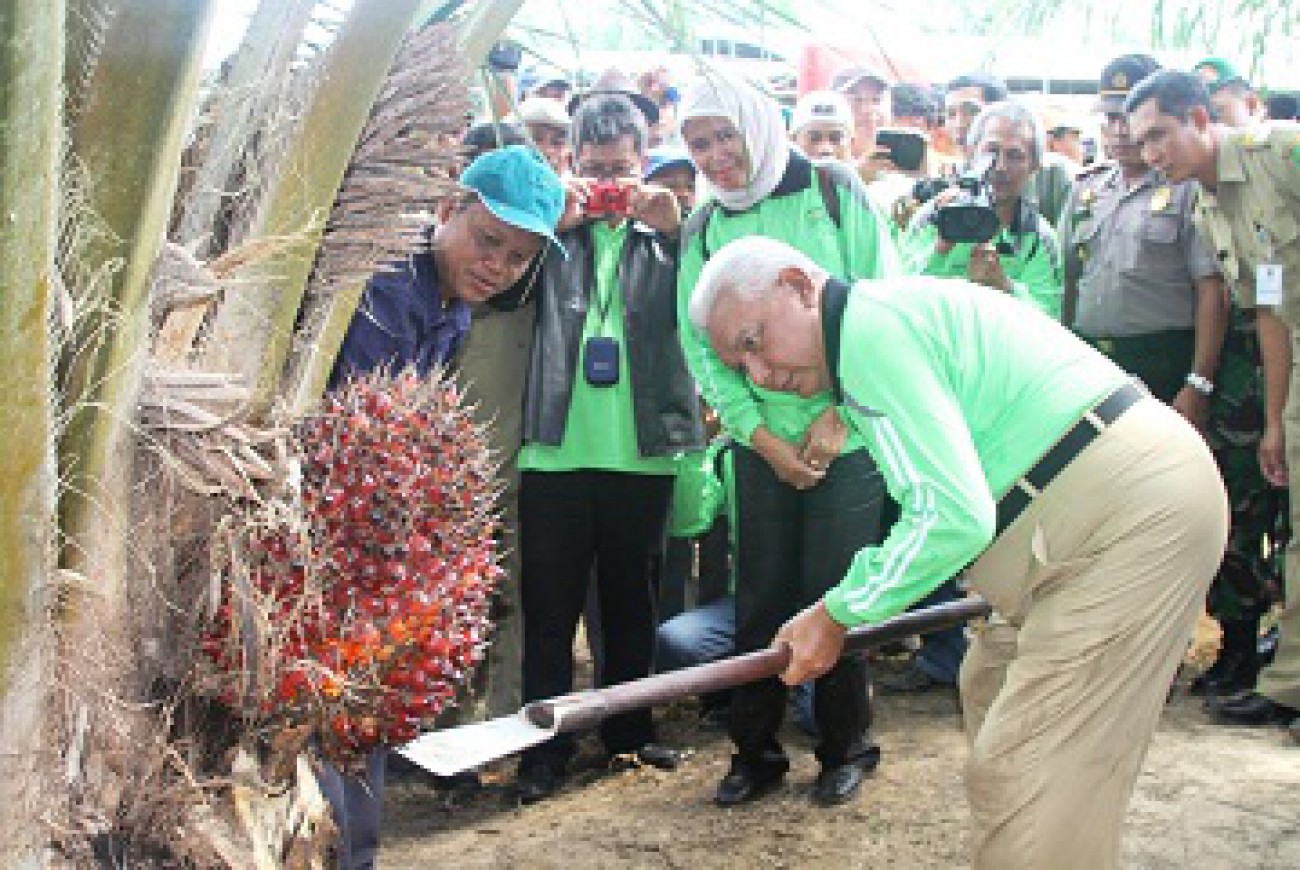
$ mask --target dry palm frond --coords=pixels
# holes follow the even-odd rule
[[[430,27],[412,36],[400,51],[359,140],[328,221],[308,291],[308,300],[364,279],[385,263],[405,259],[422,240],[423,227],[411,215],[432,209],[438,200],[453,191],[458,156],[456,150],[446,145],[460,134],[469,103],[463,67],[454,47],[454,32],[444,27]]]
[[[74,119],[79,116],[89,98],[89,83],[93,78],[101,56],[105,37],[118,10],[113,0],[76,0],[67,4],[65,73],[66,103],[67,118]]]
[[[249,390],[236,376],[179,371],[153,371],[146,374],[140,400],[140,424],[152,448],[184,487],[198,494],[260,501],[267,492],[279,492],[288,482],[290,473],[286,435],[282,429],[255,427],[241,420]]]
[[[469,104],[466,73],[455,45],[455,30],[438,24],[413,34],[400,50],[370,114],[334,202],[299,315],[294,347],[289,359],[286,396],[290,413],[301,413],[317,401],[360,296],[362,284],[376,271],[403,262],[425,242],[426,223],[416,215],[432,211],[438,201],[455,191],[460,158],[457,145]]]

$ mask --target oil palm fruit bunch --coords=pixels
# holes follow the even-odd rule
[[[343,764],[360,759],[374,746],[405,744],[449,705],[485,652],[492,590],[499,577],[496,500],[499,488],[484,429],[474,422],[459,389],[446,376],[421,377],[408,370],[393,376],[383,372],[355,379],[325,397],[322,410],[295,424],[291,441],[302,473],[289,500],[261,504],[233,524],[215,561],[221,579],[219,603],[203,639],[212,690],[236,712],[261,720],[268,731],[290,728],[313,734],[327,756]]]

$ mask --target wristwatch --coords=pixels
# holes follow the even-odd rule
[[[1203,395],[1208,397],[1212,395],[1215,389],[1215,383],[1208,378],[1194,372],[1187,374],[1186,381],[1187,385]]]

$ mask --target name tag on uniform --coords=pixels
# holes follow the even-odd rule
[[[1256,287],[1255,300],[1257,305],[1276,306],[1281,304],[1283,299],[1283,265],[1274,263],[1258,265],[1256,272]]]

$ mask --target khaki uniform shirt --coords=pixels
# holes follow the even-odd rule
[[[1117,338],[1194,327],[1197,298],[1194,281],[1220,272],[1213,254],[1194,229],[1193,214],[1198,185],[1194,182],[1167,184],[1153,170],[1129,188],[1118,165],[1107,165],[1093,169],[1078,178],[1059,227],[1067,279],[1078,283],[1075,329],[1090,338]]]
[[[1242,308],[1256,307],[1256,276],[1260,265],[1275,264],[1282,266],[1282,302],[1275,307],[1279,316],[1293,329],[1300,329],[1300,124],[1275,122],[1254,129],[1227,133],[1220,141],[1217,162],[1218,185],[1215,191],[1202,190],[1196,208],[1195,223],[1216,254]]]

